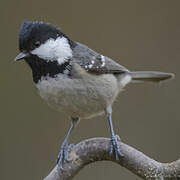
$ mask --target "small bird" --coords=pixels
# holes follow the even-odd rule
[[[58,157],[58,164],[61,169],[64,162],[69,160],[68,153],[72,146],[67,144],[69,137],[72,131],[78,123],[80,119],[89,119],[96,116],[104,114],[107,118],[109,123],[111,135],[111,139],[110,154],[115,156],[117,160],[123,155],[118,145],[119,136],[115,134],[112,121],[112,105],[121,90],[130,82],[158,82],[173,78],[175,76],[171,73],[149,71],[131,71],[109,58],[101,54],[94,51],[81,43],[73,41],[59,29],[47,23],[35,21],[27,21],[22,24],[19,34],[19,47],[20,53],[14,60],[17,61],[24,59],[25,61],[30,67],[32,71],[33,80],[41,97],[53,108],[64,114],[72,120],[70,128],[61,147]]]

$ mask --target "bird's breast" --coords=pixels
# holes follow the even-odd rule
[[[40,95],[50,106],[59,111],[69,116],[74,117],[87,118],[101,114],[104,112],[107,106],[112,104],[119,91],[117,80],[114,75],[97,75],[99,76],[91,75],[86,76],[83,78],[69,78],[67,75],[59,74],[56,78],[48,77],[41,79],[36,85],[39,91]]]

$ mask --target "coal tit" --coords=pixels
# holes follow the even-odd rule
[[[29,21],[22,24],[19,35],[19,46],[20,54],[14,59],[17,61],[24,59],[31,69],[34,83],[37,88],[40,95],[51,107],[59,111],[72,119],[71,126],[63,143],[58,158],[58,164],[61,168],[64,161],[68,161],[68,154],[69,150],[68,141],[70,134],[81,118],[82,119],[88,119],[96,116],[106,114],[110,126],[111,138],[111,145],[110,154],[114,154],[116,159],[123,155],[117,143],[118,137],[114,131],[112,120],[112,105],[121,90],[129,83],[133,81],[139,81],[144,82],[148,81],[157,82],[172,78],[174,75],[170,73],[147,71],[133,72],[124,67],[111,59],[101,54],[94,51],[83,44],[73,41],[59,29],[47,23],[41,22],[31,22]]]

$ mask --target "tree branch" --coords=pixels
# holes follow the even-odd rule
[[[154,160],[150,158],[141,152],[130,146],[120,141],[119,144],[121,151],[124,155],[119,161],[116,161],[114,156],[109,155],[110,149],[110,139],[104,138],[93,138],[85,140],[74,146],[73,150],[68,154],[72,161],[64,163],[63,168],[65,169],[59,169],[57,165],[54,168],[50,173],[44,180],[70,180],[85,166],[96,161],[100,161],[105,160],[112,161],[128,169],[135,174],[144,179],[180,179],[180,159],[176,161],[169,163],[161,163]]]

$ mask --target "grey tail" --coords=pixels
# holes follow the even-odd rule
[[[149,71],[137,71],[135,72],[129,72],[129,73],[131,76],[133,81],[136,82],[145,82],[143,81],[149,82],[147,81],[152,82],[158,82],[174,78],[174,74],[170,73],[161,72]]]

